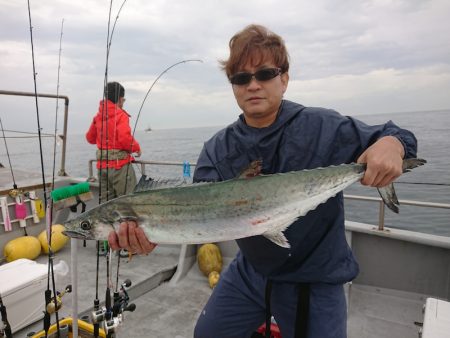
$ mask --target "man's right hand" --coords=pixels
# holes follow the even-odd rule
[[[140,157],[142,153],[140,149],[139,151],[135,152],[135,156],[134,154],[135,157]]]
[[[143,254],[147,254],[153,251],[156,246],[156,244],[149,241],[142,228],[139,228],[136,222],[132,221],[125,221],[120,224],[117,232],[113,231],[108,235],[108,240],[110,247],[114,250],[125,249],[132,253]]]

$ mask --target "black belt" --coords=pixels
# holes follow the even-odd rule
[[[295,338],[307,338],[308,323],[309,315],[310,284],[306,283],[299,283],[298,299],[297,306],[296,318],[295,323]],[[271,338],[271,316],[270,299],[272,288],[272,281],[268,280],[266,284],[265,294],[266,314],[266,319],[265,323],[266,325],[265,338]]]

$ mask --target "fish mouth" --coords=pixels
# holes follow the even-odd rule
[[[64,230],[62,233],[68,237],[73,238],[86,240],[89,239],[87,236],[77,231],[71,230]]]

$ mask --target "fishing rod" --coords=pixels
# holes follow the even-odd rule
[[[48,210],[47,192],[46,190],[45,171],[43,157],[42,142],[40,122],[39,109],[38,101],[36,72],[34,52],[33,33],[33,28],[32,24],[31,13],[30,0],[27,0],[28,13],[30,33],[30,39],[32,55],[33,76],[35,99],[38,133],[39,144],[41,165],[41,170],[43,186],[44,200],[46,210]],[[51,317],[47,307],[51,302],[51,291],[48,286],[45,292],[45,300],[46,308],[44,314],[44,326],[45,336],[47,337],[50,324]],[[54,274],[52,278],[53,286],[54,304],[57,304],[57,298],[55,285]],[[58,312],[56,311],[57,335],[60,336],[59,320],[58,316]],[[49,250],[49,260],[52,255]],[[50,264],[49,267],[50,270]]]
[[[48,267],[47,290],[50,290],[50,281],[51,279],[54,296],[53,302],[48,303],[46,307],[46,312],[50,313],[49,309],[52,309],[51,304],[55,305],[54,306],[54,310],[57,328],[58,337],[60,333],[59,323],[58,304],[58,300],[56,292],[56,288],[54,270],[54,255],[53,250],[51,245],[52,241],[52,237],[53,215],[53,202],[54,201],[50,200],[49,212],[47,217],[48,221],[48,229],[47,233],[48,251],[49,249],[48,258]],[[53,158],[52,181],[52,187],[56,186],[55,185],[55,179],[56,157],[56,139],[58,122],[59,100],[60,76],[61,63],[62,45],[63,30],[64,24],[64,19],[62,19],[61,25],[59,46],[58,61],[57,76],[56,97],[55,118],[54,135]]]
[[[101,242],[97,240],[96,247],[97,250],[96,255],[96,281],[95,288],[94,311],[92,317],[95,338],[99,337],[99,333],[100,323],[103,318],[97,321],[94,315],[101,312],[100,307],[99,292],[99,273],[100,263],[99,259],[100,255],[100,248]],[[106,110],[106,127],[108,118],[106,100],[108,96],[107,82],[108,74],[108,68],[110,40],[109,38],[110,34],[110,27],[112,7],[112,0],[111,0],[109,7],[107,31],[106,48],[106,53],[105,68],[103,88],[103,109],[102,113],[105,114],[105,108]],[[103,169],[102,167],[103,151],[100,152],[99,185],[99,205],[102,201],[102,197],[103,186],[102,173]],[[105,120],[102,115],[101,123],[100,138],[100,149],[103,149],[103,135],[105,127]],[[106,161],[108,161],[108,154],[106,154]],[[106,175],[108,175],[108,168],[106,168]],[[108,141],[105,139],[106,145],[108,145]],[[106,197],[108,197],[108,192],[106,192]],[[108,191],[108,183],[106,189]]]
[[[109,62],[110,50],[115,29],[120,13],[126,2],[126,0],[123,1],[118,11],[111,31],[111,21],[112,5],[113,1],[111,0],[110,2],[108,18],[106,49],[106,54],[105,69],[103,91],[103,103],[102,118],[100,136],[100,149],[109,149],[108,112],[107,97],[108,99],[108,80]],[[100,242],[97,242],[96,288],[96,292],[94,302],[94,313],[99,313],[99,306],[100,304],[98,296],[99,265],[100,247]],[[102,191],[103,193],[102,171],[104,168],[102,167],[104,152],[100,151],[99,186],[99,204],[103,201]],[[109,281],[107,280],[107,284],[105,298],[106,312],[111,313],[111,292],[109,286]],[[109,200],[108,177],[109,172],[106,164],[106,200]],[[95,320],[94,323],[94,336],[98,338],[99,330],[99,321]],[[107,279],[109,278],[109,258],[107,253]],[[108,163],[109,157],[106,151],[106,163]],[[103,136],[105,132],[105,144],[103,144],[104,140]],[[117,275],[120,273],[117,270]],[[105,125],[106,127],[106,133],[105,130]]]
[[[113,1],[111,0],[109,8],[108,21],[106,53],[105,70],[104,78],[103,101],[103,110],[102,123],[100,135],[100,141],[101,149],[109,149],[109,132],[107,127],[106,129],[105,146],[103,143],[103,135],[105,124],[108,125],[108,117],[109,119],[107,102],[108,94],[108,86],[107,88],[108,81],[109,61],[110,51],[112,40],[116,25],[118,21],[121,12],[127,0],[123,1],[117,13],[116,17],[114,21],[112,30],[110,29],[111,19],[112,5]],[[101,201],[102,189],[102,180],[100,180],[99,185],[99,201]],[[106,200],[109,200],[109,189],[106,189]],[[106,180],[108,183],[108,176],[109,172],[106,169]],[[108,152],[106,152],[106,163],[109,159]],[[103,152],[101,152],[100,161],[104,160],[103,159]],[[100,167],[100,173],[104,169]]]

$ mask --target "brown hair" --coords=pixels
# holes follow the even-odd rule
[[[289,56],[285,46],[284,40],[278,35],[272,32],[263,26],[254,24],[245,27],[242,31],[235,34],[229,41],[230,55],[228,60],[223,60],[219,61],[228,78],[237,72],[241,66],[245,65],[250,60],[254,65],[258,65],[268,58],[273,60],[274,64],[281,69],[283,73],[289,71]]]

